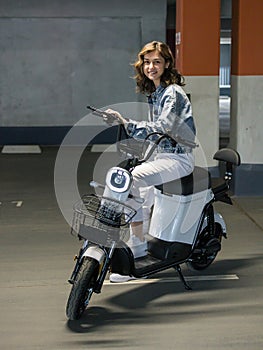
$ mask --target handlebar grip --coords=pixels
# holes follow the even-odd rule
[[[138,203],[143,204],[145,200],[144,199],[140,197],[136,197],[131,194],[129,194],[128,197],[134,200]]]

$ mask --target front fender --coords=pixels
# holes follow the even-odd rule
[[[105,257],[105,252],[100,247],[91,245],[92,246],[89,246],[83,254],[82,257],[89,257],[94,259],[98,261],[99,264],[101,264]]]

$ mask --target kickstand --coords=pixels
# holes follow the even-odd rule
[[[179,265],[177,265],[174,267],[177,271],[179,276],[182,283],[183,283],[186,290],[192,290],[192,289],[186,281],[181,270],[181,266]]]

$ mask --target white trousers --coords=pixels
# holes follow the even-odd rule
[[[137,210],[137,213],[131,221],[136,222],[145,221],[150,212],[149,208],[154,204],[154,186],[167,182],[175,180],[188,175],[194,170],[194,157],[193,153],[175,154],[177,153],[158,153],[153,160],[149,161],[138,166],[132,171],[133,181],[131,192],[135,197],[141,197],[145,200],[143,204],[140,204],[132,199],[129,204],[135,209]]]

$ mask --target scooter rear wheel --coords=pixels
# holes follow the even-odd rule
[[[85,310],[88,303],[92,295],[94,286],[97,279],[99,268],[99,262],[91,258],[84,257],[82,264],[79,270],[72,287],[68,300],[66,308],[66,314],[69,320],[75,320],[79,319]]]
[[[205,229],[202,233],[199,241],[197,247],[198,248],[203,252],[197,254],[193,253],[191,260],[187,261],[187,265],[190,270],[203,270],[210,266],[216,258],[218,253],[220,249],[213,251],[209,251],[209,248],[219,244],[221,247],[222,235],[222,230],[220,229],[216,226],[216,235],[212,237],[210,235],[208,229]]]
[[[189,261],[186,263],[188,268],[191,270],[203,270],[205,269],[212,264],[215,259],[217,255],[217,253],[213,253],[208,255],[202,255],[204,256],[200,257],[200,260],[195,260]]]

